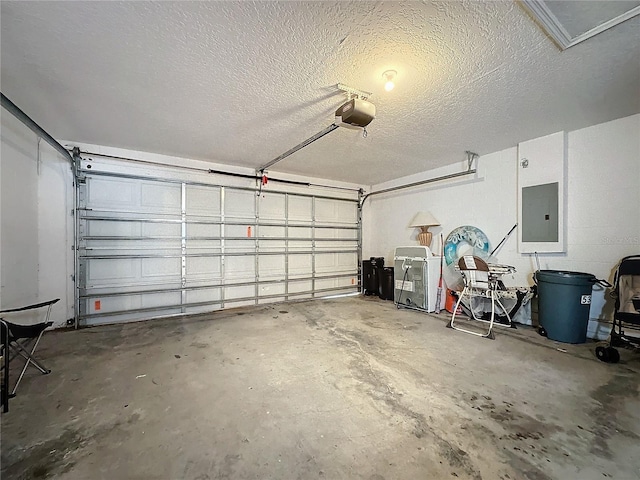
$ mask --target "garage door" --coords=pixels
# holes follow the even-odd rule
[[[231,179],[155,166],[144,170],[86,157],[82,162],[77,181],[77,308],[79,325],[92,325],[205,312],[226,308],[358,292],[361,237],[357,192],[340,190],[334,196],[331,188],[295,187],[270,187],[258,195],[252,181]]]

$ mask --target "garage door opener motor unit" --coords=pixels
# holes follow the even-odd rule
[[[427,312],[435,312],[437,296],[437,288],[439,277],[439,258],[434,256],[428,247],[424,246],[410,246],[395,248],[394,265],[394,294],[395,302],[398,307],[410,308]]]

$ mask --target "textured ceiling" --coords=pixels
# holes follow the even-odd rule
[[[2,2],[1,9],[1,91],[57,138],[174,155],[256,168],[331,124],[335,109],[347,99],[335,86],[339,82],[371,92],[378,111],[365,139],[360,132],[341,128],[274,166],[271,170],[367,184],[371,184],[465,160],[464,150],[485,154],[558,130],[570,130],[640,112],[640,17],[629,21],[562,53],[515,2],[142,2]],[[398,71],[396,89],[384,92],[382,73],[391,68]]]
[[[544,0],[544,3],[559,22],[568,32],[570,37],[576,37],[602,24],[628,12],[634,8],[640,5],[640,1],[636,0],[619,1],[621,0],[594,1]]]

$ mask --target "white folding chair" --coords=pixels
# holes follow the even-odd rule
[[[508,319],[511,324],[511,320],[508,312],[500,301],[497,292],[499,288],[499,280],[497,276],[491,274],[488,264],[482,259],[478,257],[470,255],[466,255],[459,259],[458,266],[464,278],[464,287],[458,298],[450,321],[447,326],[459,331],[486,338],[494,339],[493,328],[495,316],[496,304],[500,307]],[[488,323],[488,329],[486,333],[478,332],[460,327],[455,324],[456,317],[459,311],[459,308],[466,296],[471,316],[475,320]],[[473,301],[489,299],[491,303],[491,315],[488,321],[477,317],[474,308]]]

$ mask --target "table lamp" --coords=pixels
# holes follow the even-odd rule
[[[431,226],[437,226],[441,223],[429,212],[420,212],[415,215],[409,226],[413,228],[420,228],[420,232],[418,235],[418,240],[421,245],[430,247],[431,242],[432,238],[432,233],[427,230]]]

